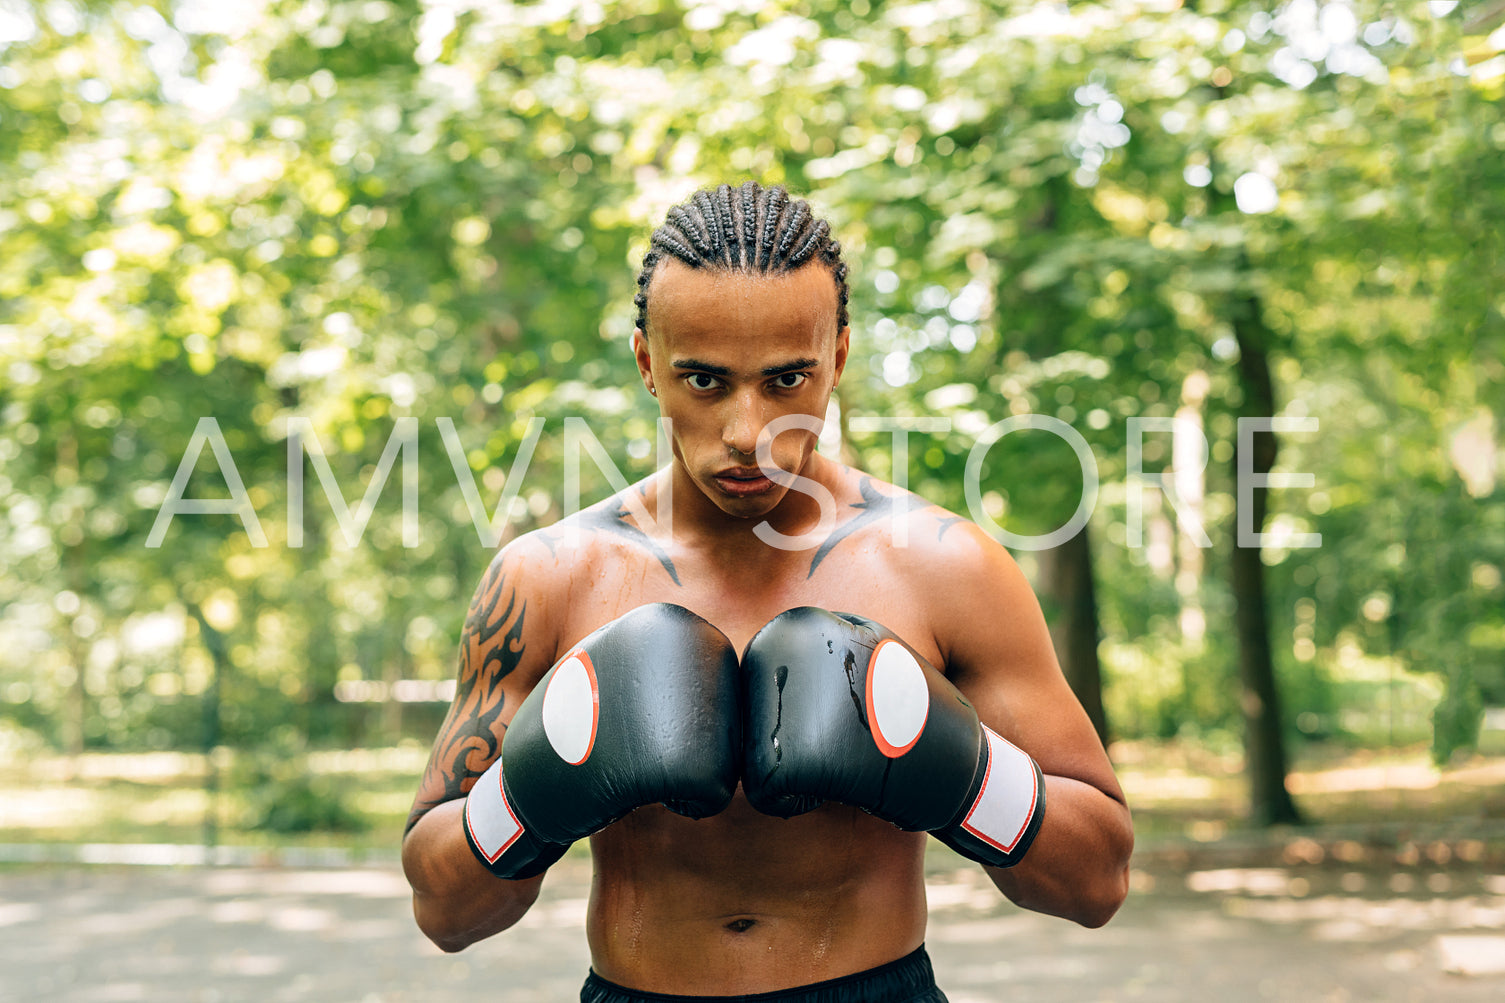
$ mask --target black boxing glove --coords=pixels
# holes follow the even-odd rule
[[[742,657],[744,696],[744,789],[753,806],[766,814],[789,818],[831,800],[859,807],[908,831],[929,831],[964,856],[991,866],[1012,866],[1023,857],[1039,829],[1044,813],[1045,791],[1041,769],[1030,756],[982,724],[970,703],[943,675],[884,626],[863,617],[802,606],[774,617],[749,643]]]
[[[573,841],[594,833],[639,806],[656,803],[694,819],[724,810],[736,788],[739,765],[738,665],[735,651],[720,630],[681,606],[659,603],[639,607],[589,635],[549,670],[519,707],[503,739],[500,757],[481,775],[468,795],[463,819],[468,843],[481,861],[500,878],[536,876],[557,860]]]

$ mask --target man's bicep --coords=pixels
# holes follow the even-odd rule
[[[538,587],[538,576],[519,555],[504,550],[492,561],[473,596],[461,634],[455,696],[434,743],[407,825],[409,830],[430,808],[465,795],[478,777],[499,756],[502,737],[517,707],[553,660],[552,634],[544,621],[546,604]]]
[[[1039,602],[1023,573],[1002,547],[989,540],[974,582],[985,587],[967,590],[967,598],[953,611],[954,639],[948,647],[948,676],[973,703],[985,723],[1032,755],[1046,773],[1079,779],[1118,797],[1118,785],[1091,722],[1061,671]]]

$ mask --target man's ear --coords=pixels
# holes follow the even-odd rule
[[[843,327],[838,334],[835,347],[833,373],[833,390],[840,380],[849,353],[850,327]]]
[[[640,376],[645,386],[653,396],[657,396],[657,390],[654,384],[652,372],[652,363],[648,337],[642,329],[635,329],[633,335],[633,350]]]

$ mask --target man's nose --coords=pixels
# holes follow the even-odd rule
[[[731,397],[728,403],[730,408],[723,430],[723,442],[732,451],[740,456],[751,457],[755,455],[757,440],[763,426],[761,409],[755,397],[750,393],[741,393]]]

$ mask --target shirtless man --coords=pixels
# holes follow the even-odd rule
[[[592,967],[582,1001],[740,997],[819,1000],[940,1000],[922,946],[926,921],[923,856],[929,830],[983,864],[999,890],[1018,905],[1095,927],[1107,922],[1125,898],[1132,833],[1128,809],[1105,752],[1059,670],[1036,597],[1008,553],[974,524],[815,452],[817,428],[848,357],[846,268],[828,226],[782,190],[749,184],[706,191],[669,213],[643,262],[634,350],[643,382],[671,423],[672,463],[627,490],[557,525],[515,538],[496,555],[475,594],[462,636],[457,697],[436,741],[404,839],[403,857],[420,929],[450,952],[511,927],[537,899],[546,868],[572,839],[589,835],[596,869],[587,921]],[[568,755],[536,698],[508,733],[519,706],[558,661],[558,690],[587,686],[600,711]],[[902,678],[897,691],[929,702],[919,737],[868,685],[866,715],[852,712],[870,650],[869,676]],[[957,777],[964,802],[939,826],[905,813]],[[997,809],[1020,831],[970,841],[959,820]],[[555,755],[610,774],[573,789],[553,788]],[[904,772],[906,739],[931,758],[920,783]],[[818,778],[843,773],[879,793],[855,796]],[[657,718],[625,740],[611,713]],[[662,763],[667,777],[639,783],[642,762]],[[850,654],[832,682],[818,671],[843,650]],[[900,669],[878,669],[877,648],[899,653]],[[840,689],[830,701],[786,681]],[[842,705],[869,736],[833,718]],[[788,790],[767,789],[780,768]],[[964,737],[937,749],[947,728]],[[978,770],[978,745],[993,752]],[[619,671],[649,685],[617,682]]]

